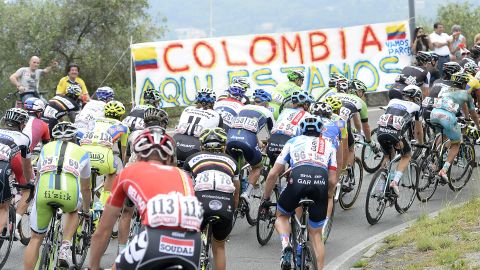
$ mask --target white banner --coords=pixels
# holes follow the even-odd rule
[[[286,73],[290,68],[299,68],[305,71],[304,89],[313,92],[317,89],[326,86],[330,72],[339,72],[349,78],[358,78],[365,82],[370,91],[383,91],[388,89],[401,69],[410,63],[410,32],[407,21],[402,21],[342,28],[283,33],[240,36],[142,43],[132,45],[132,52],[136,73],[136,83],[135,100],[137,104],[141,103],[143,90],[152,87],[159,90],[163,98],[162,107],[184,106],[191,104],[194,100],[197,89],[208,87],[214,89],[218,94],[226,90],[233,77],[247,77],[253,89],[262,88],[270,91],[276,84],[287,80]]]

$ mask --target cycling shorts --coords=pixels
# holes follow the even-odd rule
[[[234,197],[233,193],[228,193],[212,190],[206,191],[198,191],[194,193],[198,199],[203,205],[204,212],[203,221],[201,227],[202,231],[206,227],[209,217],[218,216],[220,219],[214,222],[211,226],[212,230],[212,234],[215,239],[219,241],[224,241],[228,237],[231,232],[233,228],[233,223],[232,223],[234,211]]]
[[[98,169],[100,175],[115,174],[119,167],[119,159],[115,157],[111,148],[103,146],[97,145],[81,145],[82,149],[89,152],[91,168]]]
[[[301,165],[292,169],[286,188],[281,194],[278,200],[277,207],[278,210],[281,214],[290,216],[290,215],[294,214],[300,200],[306,198],[313,200],[315,202],[309,208],[309,225],[313,228],[318,228],[322,227],[326,217],[328,201],[328,172],[323,168],[306,165]]]
[[[391,89],[388,91],[388,95],[390,100],[394,99],[398,99],[403,100],[403,98],[402,91],[397,90],[393,89]]]
[[[201,150],[201,145],[199,139],[193,136],[186,135],[182,134],[176,134],[172,137],[176,143],[176,149],[177,161],[180,167],[183,167],[183,163],[187,158]]]
[[[454,113],[438,108],[434,108],[431,113],[430,123],[439,125],[443,127],[443,134],[447,136],[452,142],[460,142],[462,139],[461,129],[457,126],[457,118]],[[441,131],[439,127],[435,127],[436,133]]]
[[[402,134],[402,131],[397,130],[391,127],[385,127],[379,126],[377,133],[377,139],[384,154],[389,156],[394,148],[397,151],[403,156],[410,153],[411,149],[410,144]],[[397,150],[394,146],[401,141],[403,144],[403,148]]]
[[[268,140],[267,145],[266,153],[269,159],[271,167],[274,163],[284,147],[286,143],[291,137],[287,135],[283,134],[272,134]]]
[[[348,147],[350,150],[354,145],[355,141],[352,130],[351,131],[351,127],[350,120],[347,124],[347,125]]]
[[[61,210],[67,213],[73,212],[81,207],[81,200],[79,182],[76,177],[68,173],[64,173],[56,174],[56,172],[51,172],[42,174],[37,184],[37,188],[30,216],[30,225],[32,230],[37,233],[42,234],[46,232],[53,214],[53,209],[48,203],[56,203],[61,205]]]
[[[165,269],[169,267],[180,265],[186,270],[195,270],[199,268],[199,263],[201,248],[200,232],[188,232],[171,229],[157,229],[146,227],[139,234],[135,236],[129,244],[117,257],[115,263],[116,269],[126,270],[143,269]]]
[[[13,195],[11,189],[9,178],[12,172],[11,166],[9,162],[5,161],[0,161],[0,204],[8,201],[12,199]]]
[[[242,150],[243,156],[248,163],[253,167],[255,167],[261,163],[262,159],[262,153],[259,147],[258,142],[257,135],[253,132],[242,129],[230,129],[227,135],[227,145],[226,143],[227,152],[237,161],[239,157],[239,152],[232,149],[237,149]]]

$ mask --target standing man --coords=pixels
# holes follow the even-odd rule
[[[40,97],[38,91],[39,83],[41,75],[49,73],[52,69],[58,67],[58,62],[54,60],[51,65],[44,69],[39,69],[41,59],[37,56],[32,56],[29,62],[29,67],[21,67],[14,73],[9,77],[10,81],[17,89],[19,91],[22,103],[23,103],[30,97]]]
[[[70,64],[67,69],[67,76],[61,78],[57,86],[56,93],[56,95],[65,95],[66,93],[67,88],[72,85],[79,85],[82,90],[81,95],[81,99],[84,104],[90,100],[90,98],[84,81],[79,77],[78,78],[79,70],[79,66],[75,64]]]
[[[439,57],[437,65],[439,69],[440,74],[443,78],[443,64],[450,61],[450,49],[452,41],[451,37],[448,34],[444,33],[444,25],[438,22],[434,24],[434,32],[430,34],[430,39],[432,43],[435,52]]]

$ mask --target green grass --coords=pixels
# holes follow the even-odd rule
[[[362,260],[362,259],[354,263],[352,267],[357,268],[363,268],[367,266],[368,264],[368,263],[366,260]]]

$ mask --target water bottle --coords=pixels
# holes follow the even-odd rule
[[[242,192],[244,192],[248,186],[248,181],[246,177],[244,177],[243,179],[242,177],[241,184],[241,188]]]
[[[301,260],[302,246],[299,244],[297,244],[296,253],[296,263],[297,267],[301,267]]]

